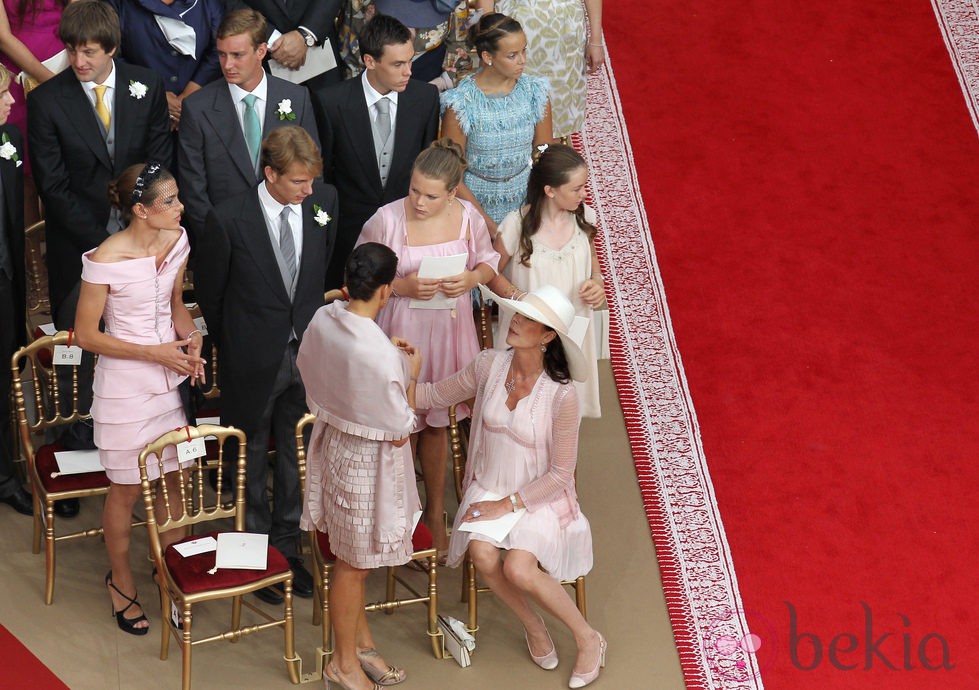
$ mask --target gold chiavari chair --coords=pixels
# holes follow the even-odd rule
[[[438,603],[437,582],[438,551],[435,547],[431,533],[420,520],[413,534],[413,550],[410,563],[422,563],[427,577],[427,591],[420,592],[398,572],[398,567],[386,567],[386,592],[384,601],[369,603],[364,607],[367,612],[380,611],[390,615],[400,607],[416,604],[424,605],[426,609],[426,632],[430,640],[434,657],[443,658],[443,634],[439,629],[437,607]],[[322,646],[319,650],[324,668],[333,652],[328,596],[335,557],[330,548],[328,534],[315,530],[309,533],[311,550],[314,558],[316,585],[314,590],[316,598],[313,611],[313,624],[322,626]],[[305,414],[296,425],[297,455],[301,485],[305,496],[306,465],[305,430],[316,420],[313,414]],[[403,598],[396,596],[399,583],[410,596]]]
[[[171,634],[182,646],[182,689],[191,688],[191,661],[193,646],[221,640],[236,642],[243,636],[281,626],[284,634],[284,657],[291,682],[298,685],[301,675],[301,660],[295,650],[292,596],[292,572],[286,558],[272,546],[268,547],[266,569],[218,569],[212,573],[216,556],[214,551],[184,557],[171,545],[163,547],[162,535],[170,531],[206,527],[216,539],[221,532],[241,532],[245,530],[246,442],[245,433],[232,427],[204,424],[168,432],[149,444],[139,455],[141,485],[152,557],[158,574],[162,609],[166,622],[162,627],[160,659],[167,659]],[[165,482],[149,482],[147,468],[153,462],[163,476],[162,458],[166,448],[197,439],[210,439],[217,454],[212,458],[196,458],[186,470],[179,496],[170,496]],[[231,598],[232,602],[230,627],[225,631],[196,640],[192,638],[193,606],[208,601]],[[284,591],[283,616],[275,618],[243,598],[246,594],[280,583]],[[235,471],[234,501],[226,504],[221,500],[221,488],[231,479],[225,475]],[[242,626],[241,615],[243,605],[262,620],[258,624]],[[166,516],[158,517],[153,509],[157,490],[161,492]],[[217,472],[217,492],[209,489],[207,475],[209,469]],[[221,529],[218,520],[233,520],[233,530]],[[172,603],[178,612],[179,622],[167,615]],[[198,535],[185,537],[184,541],[202,536],[199,528]],[[226,452],[234,458],[224,462]]]
[[[468,450],[468,434],[457,418],[456,404],[449,408],[449,437],[454,483],[457,501],[461,501],[463,495],[462,484]],[[474,635],[478,630],[478,613],[477,598],[478,594],[490,592],[490,588],[478,586],[475,567],[467,551],[464,562],[462,601],[467,602],[467,631]],[[576,606],[583,616],[587,618],[586,589],[585,575],[572,580],[561,582],[574,590]]]
[[[109,482],[103,470],[78,474],[62,474],[54,454],[64,449],[59,442],[43,443],[43,435],[71,423],[91,418],[88,411],[83,412],[78,409],[79,386],[77,365],[55,365],[71,371],[71,394],[69,400],[63,400],[55,375],[43,375],[50,363],[55,346],[70,344],[70,333],[62,331],[52,336],[43,336],[16,352],[11,359],[14,406],[22,451],[27,459],[27,470],[32,488],[34,509],[33,552],[39,554],[43,532],[46,560],[45,605],[53,602],[55,575],[55,547],[57,542],[82,537],[101,536],[101,526],[56,536],[54,504],[57,500],[103,496],[108,492]]]

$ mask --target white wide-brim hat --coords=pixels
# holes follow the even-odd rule
[[[567,359],[571,376],[575,381],[586,381],[590,372],[581,345],[588,333],[589,318],[576,316],[572,303],[555,287],[550,285],[543,285],[531,291],[520,301],[500,297],[483,285],[478,286],[484,298],[496,302],[502,310],[512,313],[516,312],[527,318],[540,323],[554,330],[560,339]],[[507,334],[500,334],[504,339]]]

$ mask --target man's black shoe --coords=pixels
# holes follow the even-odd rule
[[[28,493],[18,486],[11,494],[6,496],[0,497],[0,503],[4,503],[12,507],[14,510],[23,515],[33,515],[33,508],[32,497]]]
[[[278,589],[273,586],[269,586],[255,591],[254,593],[257,598],[266,603],[272,605],[281,605],[285,599]]]
[[[293,593],[296,597],[307,599],[313,597],[313,580],[311,574],[305,569],[302,558],[292,557],[287,559],[293,574]]]
[[[54,511],[57,516],[63,518],[72,518],[78,515],[80,508],[79,498],[70,498],[56,501],[54,507]]]

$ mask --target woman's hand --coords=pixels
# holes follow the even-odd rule
[[[586,45],[585,54],[586,67],[588,73],[593,73],[600,69],[604,63],[606,58],[606,50],[604,44],[589,43]]]
[[[512,505],[510,499],[507,497],[496,501],[485,501],[475,502],[471,504],[462,518],[462,522],[471,522],[489,520],[500,518],[505,514],[512,512]]]
[[[199,333],[189,336],[190,343],[187,347],[187,355],[198,359],[199,361],[194,366],[194,370],[190,377],[190,385],[194,387],[197,383],[206,384],[205,369],[205,360],[200,357],[203,345],[203,336]]]
[[[199,368],[203,368],[204,360],[199,355],[199,347],[197,355],[190,354],[182,349],[191,345],[193,337],[186,339],[148,347],[149,359],[181,375],[192,376]]]
[[[441,281],[437,279],[426,279],[418,278],[417,271],[400,279],[398,287],[396,291],[398,295],[405,297],[422,300],[431,300],[441,288]]]
[[[171,129],[177,129],[180,121],[182,105],[182,98],[177,94],[167,91],[166,94],[168,108],[170,120]]]
[[[441,278],[441,291],[448,297],[453,298],[458,297],[467,293],[479,283],[478,274],[474,271],[466,271],[453,277]]]
[[[593,279],[584,280],[579,289],[579,295],[584,302],[593,309],[599,309],[605,300],[605,295],[603,283]]]
[[[396,336],[391,336],[391,343],[406,355],[409,361],[409,371],[411,379],[416,380],[420,373],[422,362],[422,357],[419,349],[413,346],[406,340]]]

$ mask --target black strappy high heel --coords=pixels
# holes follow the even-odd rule
[[[124,613],[134,606],[141,607],[138,601],[135,597],[130,597],[125,594],[114,585],[112,581],[112,571],[110,570],[105,577],[105,584],[126,600],[129,603],[120,611],[115,610],[110,597],[110,608],[117,621],[118,627],[125,632],[130,634],[140,636],[145,635],[149,632],[149,627],[135,627],[139,623],[148,620],[144,613],[136,618],[128,618],[124,616]]]

